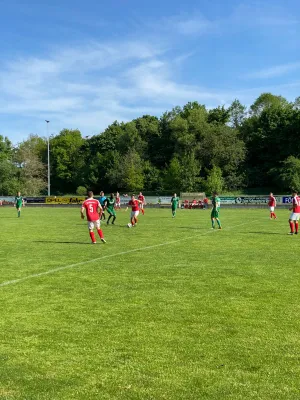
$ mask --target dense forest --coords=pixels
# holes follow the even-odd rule
[[[281,96],[264,93],[247,109],[236,99],[228,108],[221,106],[210,110],[196,102],[191,102],[182,107],[175,107],[172,111],[166,112],[160,117],[145,115],[130,122],[115,122],[104,131],[89,138],[84,138],[79,130],[71,130],[65,129],[55,136],[50,138],[51,194],[56,195],[70,193],[85,194],[87,187],[98,193],[101,188],[107,192],[112,190],[129,191],[142,190],[146,192],[180,191],[240,191],[251,188],[273,188],[274,192],[288,191],[292,188],[300,189],[300,107],[300,97],[291,103]],[[31,136],[15,148],[4,134],[0,139],[0,195],[11,195],[20,189],[24,195],[47,194],[47,137]]]

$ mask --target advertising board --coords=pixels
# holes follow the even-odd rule
[[[86,198],[82,196],[72,197],[60,197],[53,196],[49,197],[46,197],[46,204],[82,204],[82,203],[85,199]]]

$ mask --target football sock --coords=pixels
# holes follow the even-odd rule
[[[212,219],[211,223],[212,221],[212,228],[214,228],[215,224],[214,220]]]
[[[107,224],[109,224],[109,222],[112,216],[111,215],[108,217]]]
[[[18,212],[18,217],[20,217],[20,213],[21,214],[19,210]]]
[[[275,213],[273,213],[274,219],[278,218],[277,217]]]
[[[294,233],[294,225],[293,221],[289,221],[291,232],[292,233]]]
[[[298,221],[295,221],[295,232],[298,233]]]
[[[219,227],[220,229],[221,227],[221,223],[219,219],[217,219],[217,223]]]
[[[90,232],[89,234],[90,234],[91,239],[93,243],[96,242],[94,232]]]
[[[101,239],[105,238],[104,237],[103,233],[101,229],[97,229],[98,234]]]
[[[113,220],[112,223],[113,225],[116,219],[116,216],[113,216]]]

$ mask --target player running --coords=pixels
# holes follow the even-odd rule
[[[93,232],[95,225],[100,238],[103,243],[106,243],[102,230],[100,228],[100,219],[99,219],[102,208],[99,201],[93,198],[93,192],[89,190],[88,195],[88,199],[87,199],[82,203],[81,214],[81,218],[83,219],[85,218],[84,214],[84,210],[86,211],[86,215],[88,222],[88,227],[90,236],[93,244],[96,244],[95,234]]]
[[[23,197],[22,197],[20,192],[18,192],[16,197],[15,198],[15,204],[17,211],[18,218],[20,218],[21,214],[21,210],[24,205],[24,201]]]
[[[139,205],[141,202],[141,201],[137,199],[136,200],[134,194],[133,196],[132,194],[131,199],[128,204],[128,205],[132,207],[132,209],[130,217],[130,224],[128,224],[128,227],[135,227],[138,221],[139,209]]]
[[[117,190],[116,194],[116,198],[115,207],[116,209],[120,209],[121,207],[121,200],[119,192]]]
[[[270,219],[275,218],[273,219],[277,219],[277,217],[275,213],[276,202],[276,198],[274,196],[272,192],[270,192],[268,206],[269,204],[270,210]]]
[[[292,195],[292,208],[290,208],[290,212],[291,210],[292,212],[290,216],[289,221],[291,231],[290,231],[289,235],[298,234],[298,223],[300,215],[300,198],[298,195],[297,191],[294,191]]]
[[[100,194],[100,199],[99,199],[101,207],[102,213],[101,211],[100,219],[103,220],[101,219],[105,220],[106,218],[104,211],[105,209],[106,196],[105,196],[103,191],[101,191]]]
[[[175,192],[171,199],[172,216],[172,218],[175,218],[176,214],[176,211],[178,207],[179,201],[180,200],[176,193]]]
[[[113,218],[112,223],[113,225],[116,219],[115,205],[116,201],[113,193],[111,193],[110,197],[106,198],[105,203],[106,208],[109,215],[107,222],[107,226],[108,225],[111,218]]]
[[[140,192],[138,198],[139,202],[140,200],[139,206],[142,213],[144,216],[144,205],[146,205],[145,197],[143,196],[142,192]]]
[[[215,229],[215,222],[216,220],[219,228],[220,229],[222,229],[221,223],[219,218],[220,208],[220,198],[219,198],[217,193],[215,191],[212,198],[212,208],[211,215],[212,229]]]

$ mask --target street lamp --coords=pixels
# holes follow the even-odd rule
[[[48,162],[48,196],[50,196],[50,149],[49,126],[49,120],[45,120],[47,129],[47,144]]]

